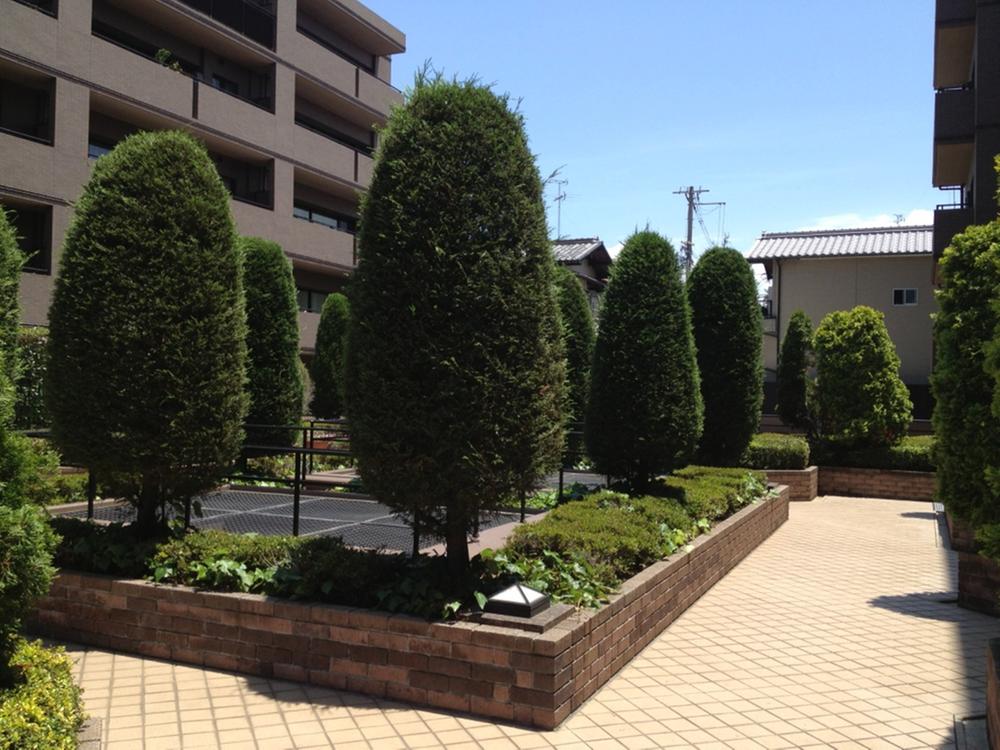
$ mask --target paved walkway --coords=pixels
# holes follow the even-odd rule
[[[943,547],[931,504],[827,497],[792,506],[790,521],[680,618],[556,732],[541,732],[344,693],[78,648],[78,670],[89,712],[103,719],[107,750],[175,748],[385,748],[648,748],[686,746],[722,748],[855,747],[878,748],[954,748],[954,719],[984,713],[984,641],[1000,634],[1000,621],[955,607],[955,575],[954,556]]]

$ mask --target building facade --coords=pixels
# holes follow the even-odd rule
[[[795,311],[804,310],[815,328],[827,313],[865,305],[881,311],[901,362],[900,376],[910,390],[916,419],[929,419],[931,408],[929,382],[932,366],[932,315],[937,309],[932,282],[933,260],[931,226],[901,226],[888,228],[762,234],[748,254],[748,261],[762,265],[771,284],[763,301],[765,316],[763,350],[765,373],[765,412],[772,413],[779,352],[790,318]]]
[[[600,297],[606,286],[612,263],[612,259],[603,242],[598,238],[580,238],[578,239],[562,239],[553,241],[553,250],[557,263],[568,268],[577,275],[586,293],[592,314],[597,317]]]
[[[404,34],[354,0],[0,0],[0,204],[14,212],[15,226],[28,259],[21,281],[22,318],[29,325],[45,325],[64,233],[93,162],[125,136],[139,130],[183,128],[204,142],[231,194],[233,215],[240,234],[264,236],[281,244],[292,263],[299,293],[302,352],[312,351],[323,298],[341,287],[356,261],[355,237],[358,197],[370,180],[377,127],[403,98],[391,84],[391,55],[404,51]]]
[[[951,202],[937,206],[934,217],[934,256],[938,258],[953,236],[973,224],[984,224],[997,216],[997,177],[994,160],[1000,152],[1000,0],[937,0],[936,12],[934,66],[935,110],[933,154],[933,185],[953,192]]]

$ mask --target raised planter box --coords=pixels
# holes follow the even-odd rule
[[[986,657],[987,661],[987,675],[986,698],[987,730],[990,750],[1000,750],[1000,639],[994,639],[988,642]]]
[[[693,549],[657,563],[625,582],[610,603],[598,610],[578,610],[540,634],[471,622],[432,623],[412,617],[329,605],[303,603],[248,594],[224,594],[67,571],[58,575],[48,596],[40,602],[29,626],[42,635],[192,664],[316,684],[522,723],[546,729],[553,729],[788,518],[789,489],[782,486],[777,498],[743,509],[694,543]]]
[[[974,552],[960,551],[958,555],[958,606],[996,616],[1000,616],[1000,563]]]
[[[810,501],[819,495],[836,495],[928,501],[933,500],[935,485],[935,473],[928,472],[820,466],[811,466],[803,470],[765,470],[769,482],[788,485],[791,491],[791,501]]]
[[[925,472],[822,466],[819,473],[819,495],[839,495],[929,501],[933,500],[935,487],[935,473]]]
[[[766,473],[768,482],[788,486],[790,491],[790,500],[794,502],[807,502],[813,500],[818,495],[819,475],[819,468],[815,466],[810,466],[802,470],[767,470]]]

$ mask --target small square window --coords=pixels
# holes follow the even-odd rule
[[[916,288],[897,288],[893,290],[893,306],[916,306],[918,297]]]
[[[6,208],[24,258],[23,271],[45,274],[51,273],[51,227],[52,219],[51,208],[47,206],[12,205],[0,208]]]

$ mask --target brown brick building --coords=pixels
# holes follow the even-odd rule
[[[311,351],[324,295],[339,288],[354,265],[357,199],[371,177],[375,130],[402,96],[390,83],[391,55],[404,51],[405,35],[355,0],[0,0],[0,203],[15,212],[15,224],[29,260],[21,281],[22,316],[25,324],[45,324],[62,240],[72,214],[72,205],[89,176],[91,164],[124,136],[139,129],[183,128],[204,141],[232,195],[232,209],[239,231],[279,241],[292,261],[299,293],[303,351]]]

